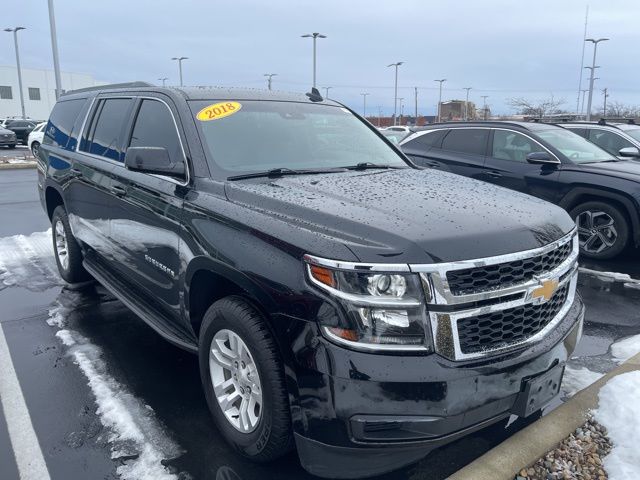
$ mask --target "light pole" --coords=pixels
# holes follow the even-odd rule
[[[415,115],[414,126],[416,126],[417,128],[418,120],[418,87],[414,87],[414,99]]]
[[[329,99],[328,98],[329,94],[329,90],[334,87],[329,86],[328,87],[324,87],[325,91],[325,98]]]
[[[445,79],[436,79],[435,82],[439,82],[439,99],[437,109],[437,121],[440,122],[441,120],[441,111],[442,91],[442,84],[447,80]]]
[[[24,101],[24,97],[22,83],[22,78],[20,62],[17,32],[26,28],[24,27],[16,27],[14,28],[8,28],[4,29],[5,32],[13,32],[15,49],[17,70],[18,76],[18,81],[20,97],[22,118],[24,119],[26,118]]]
[[[179,75],[180,87],[184,86],[183,85],[182,63],[182,61],[188,59],[188,57],[172,57],[172,60],[174,60],[178,61],[179,69]]]
[[[272,77],[278,75],[275,73],[267,73],[262,76],[268,77],[267,78],[268,86],[268,90],[272,90]]]
[[[360,95],[364,96],[363,97],[363,117],[366,118],[366,97],[371,94],[367,93],[361,93]]]
[[[398,86],[398,67],[404,63],[405,62],[398,62],[390,64],[386,67],[395,67],[395,72],[394,95],[394,125],[398,124],[397,123],[397,102],[398,98],[397,94]]]
[[[166,85],[166,80],[168,80],[168,77],[161,77],[163,78],[158,78],[159,81],[162,81],[162,86],[165,87]]]
[[[469,95],[469,91],[473,88],[471,87],[464,87],[464,88],[466,91],[466,98],[464,114],[464,120],[467,121],[468,121],[468,113]]]
[[[605,88],[602,90],[604,99],[603,111],[603,115],[606,119],[607,115],[607,99],[609,95],[608,92],[608,88]]]
[[[382,126],[381,125],[382,109],[382,107],[380,106],[378,106],[378,127]]]
[[[484,98],[483,99],[483,118],[486,122],[487,118],[487,111],[486,98],[490,97],[488,95],[484,95],[480,97]]]
[[[324,35],[316,32],[315,33],[309,34],[305,34],[300,37],[305,38],[313,38],[313,87],[316,88],[316,46],[317,38],[328,38]]]
[[[598,43],[604,41],[608,41],[608,38],[602,38],[596,39],[590,38],[585,41],[590,42],[594,44],[593,57],[592,67],[584,67],[586,68],[590,68],[591,72],[590,81],[588,101],[587,108],[586,120],[589,121],[591,120],[591,113],[593,92],[594,82],[594,77],[595,69],[600,67],[596,67],[596,56]]]
[[[57,35],[56,30],[54,9],[53,0],[48,0],[48,4],[50,27],[51,38],[53,59],[55,80],[56,82],[56,99],[57,101],[62,93],[61,76],[60,72],[58,52],[57,41]]]
[[[400,117],[400,125],[402,125],[403,109],[403,102],[404,98],[403,97],[399,97],[398,99],[399,103]]]

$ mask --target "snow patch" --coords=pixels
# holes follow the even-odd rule
[[[622,273],[601,271],[580,267],[578,272],[589,275],[594,276],[604,281],[615,282],[624,282],[625,286],[633,288],[632,285],[636,285],[640,286],[640,279],[633,279],[630,275]]]
[[[611,453],[604,458],[604,466],[610,480],[624,480],[640,478],[640,429],[640,416],[637,411],[637,406],[640,402],[640,371],[634,371],[618,375],[609,381],[599,392],[599,405],[594,415],[595,419],[607,429],[609,438],[613,446]]]
[[[586,388],[601,378],[603,374],[592,371],[584,367],[575,368],[568,366],[565,369],[564,377],[561,388],[564,394],[564,396],[568,398],[573,396],[580,391]]]
[[[611,349],[611,353],[614,360],[619,363],[622,363],[639,353],[640,353],[640,335],[636,335],[634,336],[628,337],[612,344]]]
[[[162,464],[163,460],[176,458],[183,453],[180,447],[172,440],[156,417],[154,410],[136,397],[122,384],[109,374],[106,362],[104,361],[102,349],[75,330],[64,328],[68,323],[66,319],[70,312],[70,308],[58,303],[50,309],[49,325],[63,328],[55,334],[68,349],[68,353],[88,380],[88,384],[95,398],[97,406],[97,413],[103,426],[109,431],[108,441],[111,447],[111,455],[113,459],[119,459],[122,463],[116,470],[119,477],[123,480],[176,480],[180,478],[191,478],[185,474],[179,476],[171,471]]]
[[[57,266],[54,257],[51,230],[43,232],[38,232],[27,235],[18,235],[0,238],[0,290],[13,286],[20,286],[35,291],[42,291],[63,283],[57,272]]]

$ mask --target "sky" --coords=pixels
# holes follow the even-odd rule
[[[602,88],[608,88],[610,101],[640,106],[637,51],[640,38],[640,0],[409,0],[377,1],[235,0],[231,1],[199,0],[54,0],[61,70],[92,74],[98,81],[117,82],[141,80],[159,84],[158,78],[168,77],[167,84],[178,84],[177,64],[170,57],[187,56],[183,64],[185,85],[212,85],[266,88],[265,73],[278,73],[273,79],[273,89],[306,92],[312,87],[312,41],[300,35],[317,31],[328,37],[317,41],[317,86],[331,88],[329,96],[363,113],[363,93],[367,93],[367,114],[393,113],[394,95],[394,71],[386,66],[400,60],[398,97],[404,97],[405,113],[414,113],[414,87],[418,87],[418,114],[433,115],[438,101],[438,85],[433,79],[447,78],[443,86],[443,100],[465,98],[464,87],[472,87],[469,99],[481,107],[483,94],[494,114],[514,113],[508,99],[521,96],[534,101],[552,95],[566,101],[562,108],[576,110],[586,8],[589,4],[588,37],[610,37],[598,46],[597,71],[594,93],[594,109],[602,105]],[[0,28],[23,26],[28,29],[19,33],[22,67],[52,68],[52,59],[47,0],[22,0],[1,11]],[[16,65],[12,35],[0,31],[0,65]],[[585,65],[591,65],[593,46],[586,44]],[[584,69],[583,88],[587,88],[589,71]]]

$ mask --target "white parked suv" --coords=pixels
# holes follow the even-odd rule
[[[33,153],[34,157],[38,157],[39,150],[42,143],[45,127],[46,129],[47,122],[43,122],[38,124],[34,130],[29,134],[27,143],[28,147],[31,151]]]

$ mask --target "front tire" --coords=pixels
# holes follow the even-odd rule
[[[234,296],[219,300],[208,309],[204,316],[200,331],[199,350],[199,359],[201,378],[207,402],[217,428],[229,444],[244,456],[259,462],[271,461],[285,454],[293,448],[291,420],[283,367],[277,347],[262,315],[243,298]]]
[[[570,212],[570,216],[575,220],[578,230],[581,254],[586,257],[601,260],[611,259],[623,252],[629,243],[630,233],[629,224],[624,214],[616,207],[606,202],[596,201],[591,201],[577,206]]]
[[[57,206],[54,211],[51,219],[52,227],[52,236],[54,253],[59,273],[64,280],[69,283],[78,283],[90,280],[90,276],[84,268],[82,264],[83,256],[79,245],[72,232],[70,227],[67,213],[63,206]]]
[[[40,143],[36,141],[33,141],[31,145],[31,151],[34,157],[38,158],[38,156],[40,148]]]

